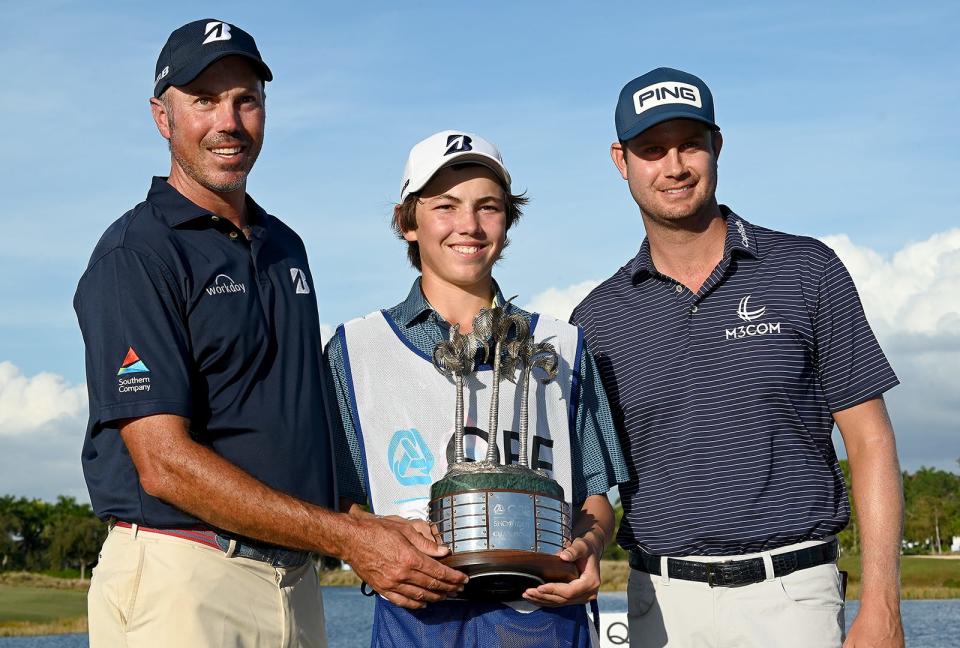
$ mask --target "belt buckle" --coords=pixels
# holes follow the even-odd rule
[[[718,584],[715,579],[717,572],[718,571],[714,568],[721,563],[706,562],[707,578],[706,583],[707,581],[708,586],[712,588],[718,586]]]
[[[719,561],[706,563],[707,575],[707,583],[709,587],[730,586],[730,579],[727,573],[727,567],[735,563],[735,561]]]

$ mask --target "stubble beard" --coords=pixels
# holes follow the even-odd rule
[[[710,184],[696,202],[685,208],[678,206],[672,209],[666,208],[656,200],[644,200],[643,195],[638,192],[634,196],[643,215],[658,224],[671,228],[689,229],[708,222],[717,212],[716,190],[717,184],[716,170],[714,170],[712,178],[701,177],[698,188],[705,182]]]
[[[202,140],[200,144],[198,158],[206,149],[236,145],[242,145],[247,147],[248,153],[237,169],[228,169],[232,172],[229,180],[219,180],[216,176],[219,171],[212,171],[201,164],[180,152],[173,142],[175,135],[175,124],[172,113],[168,111],[168,126],[170,133],[169,147],[174,161],[186,174],[191,179],[208,190],[219,193],[228,193],[245,189],[247,178],[259,154],[259,146],[254,150],[254,142],[248,137],[232,137],[221,134]]]

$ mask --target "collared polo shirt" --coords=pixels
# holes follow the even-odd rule
[[[601,284],[575,309],[571,321],[581,326],[597,361],[632,477],[619,488],[625,512],[617,540],[626,548],[638,547],[659,555],[729,555],[767,550],[808,539],[821,539],[841,531],[849,521],[849,503],[831,436],[834,413],[880,395],[898,382],[866,320],[852,279],[833,251],[815,239],[789,235],[754,226],[722,206],[727,228],[723,258],[697,294],[655,269],[647,239],[634,259]]]
[[[274,489],[326,507],[333,503],[333,485],[321,374],[322,351],[313,282],[302,241],[290,228],[248,199],[251,229],[250,240],[229,221],[190,202],[162,178],[154,178],[147,199],[113,223],[99,240],[73,301],[85,342],[90,415],[82,455],[84,473],[96,515],[157,527],[197,524],[197,519],[145,493],[119,432],[121,421],[158,414],[173,414],[188,418],[192,438]]]
[[[595,365],[589,353],[582,353],[574,389],[577,399],[574,436],[571,440],[572,481],[573,485],[572,501],[578,506],[590,495],[603,494],[627,477],[626,468],[611,417],[608,403]],[[332,337],[327,346],[326,359],[339,409],[339,416],[333,416],[333,440],[339,495],[359,503],[367,502],[365,487],[367,475],[352,416],[340,334]],[[384,312],[404,341],[424,355],[431,356],[436,343],[447,340],[450,326],[423,296],[419,276],[414,282],[405,300]],[[520,314],[529,319],[532,315],[510,303],[506,305],[507,312]],[[502,305],[506,301],[495,283],[495,302]],[[478,367],[482,362],[479,356],[475,362]]]

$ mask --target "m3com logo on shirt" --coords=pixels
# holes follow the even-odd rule
[[[770,323],[762,322],[757,324],[750,323],[725,330],[725,340],[738,339],[749,337],[759,336],[781,332],[781,322]],[[766,312],[766,306],[761,306],[757,308],[751,309],[749,303],[751,295],[747,295],[740,299],[736,313],[740,320],[747,322],[753,322],[763,317]]]

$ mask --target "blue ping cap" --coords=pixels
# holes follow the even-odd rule
[[[630,140],[646,130],[662,122],[674,119],[689,119],[703,122],[715,130],[720,130],[715,122],[713,99],[710,90],[700,78],[685,72],[669,68],[657,68],[627,83],[621,91],[615,113],[615,124],[619,141]]]
[[[191,22],[172,32],[160,53],[156,64],[154,96],[159,98],[169,86],[181,86],[189,84],[207,67],[223,57],[234,55],[245,57],[252,64],[258,75],[264,82],[273,80],[271,71],[262,59],[253,37],[237,26],[216,19],[205,19]]]

